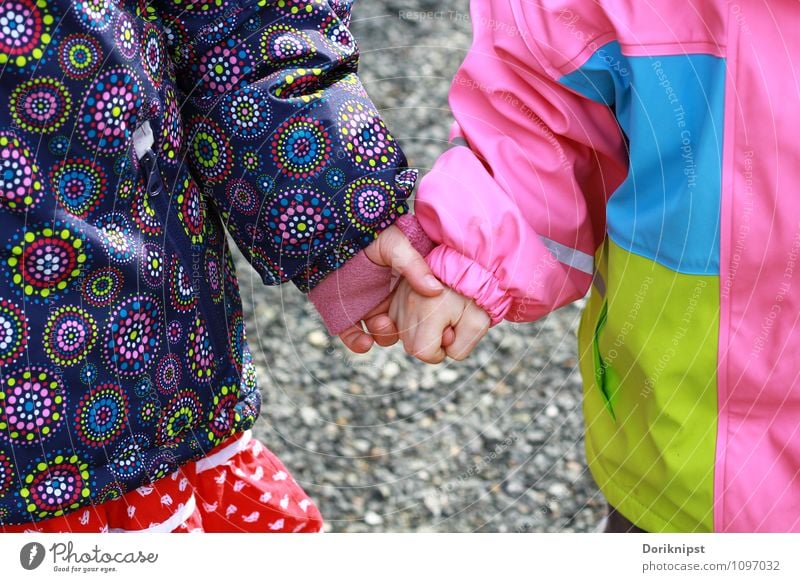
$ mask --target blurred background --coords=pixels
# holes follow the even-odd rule
[[[586,468],[583,447],[580,385],[575,336],[580,306],[567,307],[532,325],[504,324],[492,330],[468,362],[428,366],[415,362],[398,346],[356,357],[328,335],[306,298],[292,287],[267,288],[242,258],[237,258],[249,340],[258,369],[263,396],[262,418],[254,431],[283,461],[323,511],[327,531],[557,532],[593,530],[603,515],[604,503]],[[446,104],[449,85],[472,40],[467,0],[361,0],[356,3],[352,29],[361,46],[361,79],[414,166],[424,172],[445,148],[452,117]]]

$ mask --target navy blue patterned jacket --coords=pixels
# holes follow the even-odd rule
[[[225,236],[226,229],[268,285],[291,281],[306,292],[355,255],[406,211],[405,200],[416,179],[357,79],[357,48],[346,26],[350,2],[339,0],[4,0],[0,14],[0,394],[0,524],[29,523],[113,499],[164,476],[255,422],[261,402],[246,341],[236,275]]]

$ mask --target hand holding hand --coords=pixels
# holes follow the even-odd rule
[[[463,360],[471,353],[490,327],[490,316],[473,301],[448,288],[438,296],[426,296],[417,292],[410,282],[404,279],[400,283],[393,296],[389,310],[388,317],[395,325],[407,353],[427,363],[438,364],[448,357],[458,360]],[[448,338],[448,330],[454,335]]]
[[[432,297],[441,294],[445,288],[432,273],[424,259],[414,248],[400,229],[393,225],[383,231],[373,243],[365,249],[367,257],[377,265],[391,268],[398,277],[402,276],[414,290],[422,296]],[[356,353],[364,353],[370,350],[374,343],[384,346],[394,345],[400,339],[394,322],[388,315],[392,295],[391,295],[364,317],[362,321],[338,335],[348,349]],[[446,339],[452,340],[452,330]]]

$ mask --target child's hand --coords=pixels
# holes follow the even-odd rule
[[[490,327],[490,319],[487,313],[471,300],[450,289],[446,289],[441,295],[434,297],[427,297],[416,292],[404,278],[394,293],[388,315],[395,323],[406,352],[427,363],[438,364],[448,357],[458,360],[463,360],[471,353]],[[454,337],[447,337],[454,333]]]
[[[397,226],[392,225],[381,233],[378,237],[365,251],[368,259],[378,266],[391,267],[394,273],[412,282],[413,286],[423,295],[434,296],[443,292],[445,288],[431,272],[424,259]],[[395,344],[399,338],[394,321],[387,316],[392,294],[365,316],[362,321],[338,335],[347,348],[356,353],[367,353],[374,343],[386,347]]]

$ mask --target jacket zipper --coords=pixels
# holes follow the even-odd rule
[[[151,196],[158,196],[163,190],[163,183],[157,161],[157,157],[152,148],[154,141],[153,133],[149,121],[145,121],[133,132],[133,145],[136,156],[146,173],[146,187],[147,193]]]

